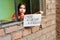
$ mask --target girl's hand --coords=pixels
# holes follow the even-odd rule
[[[18,19],[20,19],[20,16],[18,16]]]
[[[42,11],[38,11],[42,14],[45,12]]]
[[[43,14],[45,12],[41,11],[37,11],[39,12],[36,12],[36,14]]]

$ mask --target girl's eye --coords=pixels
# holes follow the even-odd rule
[[[22,9],[22,7],[19,8]]]
[[[27,8],[22,8],[22,7],[19,9],[25,9]]]

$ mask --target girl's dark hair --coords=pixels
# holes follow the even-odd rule
[[[24,3],[20,3],[18,6],[18,15],[21,15],[19,13],[19,9],[21,5],[25,5],[26,7],[26,4]],[[26,15],[26,12],[25,13]]]
[[[26,4],[24,3],[20,3],[18,6],[18,12],[21,5],[25,5],[26,7]]]

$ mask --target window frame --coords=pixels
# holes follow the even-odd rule
[[[45,12],[41,15],[46,16],[46,0],[42,0],[40,0],[40,2],[42,1],[43,6],[42,4],[41,6],[41,3],[40,4],[40,11],[41,11]],[[42,6],[42,10],[41,9]]]
[[[15,22],[18,22],[18,13],[17,9],[18,11],[17,4],[17,0],[14,0],[14,5],[16,17],[16,19],[8,22],[0,22],[0,26],[8,24]]]
[[[0,23],[0,25],[11,24],[9,23],[18,22],[18,2],[19,1],[15,0],[14,1],[15,8],[16,20],[14,21],[13,20],[8,22],[2,23]],[[43,4],[42,7],[43,5],[42,10],[39,11],[42,11],[44,12],[43,16],[47,15],[46,14],[46,0],[39,0],[42,1]],[[41,6],[41,2],[40,5]],[[39,8],[41,9],[41,7]],[[20,20],[19,22],[21,22]],[[31,10],[30,9],[30,11],[31,11]]]
[[[44,13],[43,16],[46,16],[46,0],[43,0],[43,9]]]

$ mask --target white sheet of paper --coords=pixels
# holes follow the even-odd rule
[[[41,24],[41,20],[42,14],[29,14],[24,16],[23,25],[25,27],[27,27],[38,26],[36,25],[40,26]]]

